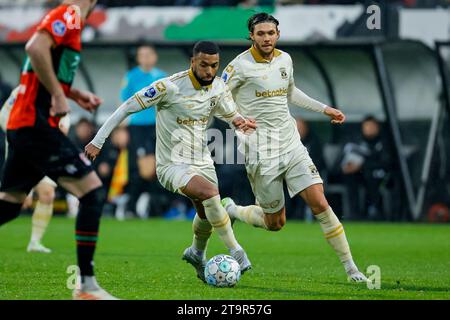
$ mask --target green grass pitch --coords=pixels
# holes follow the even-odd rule
[[[235,223],[235,234],[247,252],[253,264],[253,270],[245,274],[235,288],[215,288],[207,286],[197,279],[193,268],[181,259],[182,251],[191,243],[192,235],[190,221],[167,221],[159,219],[144,221],[136,220],[121,222],[111,219],[103,219],[96,257],[96,272],[100,285],[121,299],[153,299],[157,300],[186,299],[218,299],[229,300],[252,299],[355,299],[450,299],[450,225],[400,224],[377,224],[345,223],[346,231],[355,260],[362,271],[372,264],[381,268],[381,290],[369,290],[366,286],[347,283],[343,268],[332,250],[325,241],[317,223],[309,224],[290,221],[281,232],[269,232],[239,223]],[[30,232],[30,217],[26,216],[0,228],[0,299],[71,299],[71,292],[66,286],[68,275],[65,269],[75,263],[74,221],[60,217],[53,218],[43,242],[54,251],[49,255],[25,252]],[[209,244],[208,258],[216,254],[228,252],[214,233]]]

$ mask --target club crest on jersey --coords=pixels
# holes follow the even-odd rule
[[[314,166],[316,165],[311,165],[310,167],[309,165],[310,172],[311,170],[311,175],[315,176],[318,175],[319,175],[319,173],[316,167]]]
[[[144,94],[144,96],[149,98],[153,98],[156,94],[157,93],[155,88],[154,87],[150,87]]]
[[[66,32],[66,26],[64,22],[60,20],[55,20],[52,24],[52,30],[55,35],[58,36],[63,37]]]
[[[283,80],[287,80],[288,79],[288,75],[286,70],[287,69],[283,67],[279,69],[280,71],[281,77]]]
[[[210,107],[213,108],[217,105],[217,102],[218,98],[219,97],[215,96],[211,98],[210,101]]]

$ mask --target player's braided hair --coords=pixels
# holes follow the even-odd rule
[[[271,15],[267,13],[258,13],[256,14],[255,14],[249,18],[247,23],[248,29],[251,32],[255,31],[254,30],[255,25],[259,24],[260,23],[266,23],[264,22],[274,23],[278,29],[279,22],[276,18]]]

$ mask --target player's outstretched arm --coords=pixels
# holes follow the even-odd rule
[[[288,95],[288,102],[294,105],[311,111],[317,112],[324,113],[326,106],[326,105],[310,97],[301,90],[296,87],[292,84],[289,88]]]
[[[143,110],[139,103],[138,103],[134,97],[129,99],[118,108],[116,110],[106,121],[101,127],[94,138],[85,148],[85,153],[88,158],[93,161],[99,154],[106,140],[110,135],[113,130],[129,115],[136,112]]]
[[[86,146],[85,151],[86,156],[93,161],[97,157],[106,140],[114,129],[129,115],[157,105],[166,99],[171,90],[170,84],[165,82],[164,80],[160,80],[144,88],[138,92],[121,105],[107,120],[101,127],[92,141]]]
[[[323,113],[331,118],[331,122],[334,124],[342,124],[345,120],[345,115],[339,110],[328,106],[312,98],[307,95],[302,91],[294,86],[291,86],[289,90],[288,99],[290,103],[303,108],[313,111]]]

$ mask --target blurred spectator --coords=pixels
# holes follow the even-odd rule
[[[128,214],[139,214],[142,218],[148,215],[150,196],[149,192],[159,187],[156,178],[156,163],[155,156],[156,134],[155,126],[156,122],[156,111],[153,107],[130,116],[128,126],[130,135],[129,156],[129,171],[130,179],[134,182],[129,186],[128,193],[130,196],[127,207]],[[165,72],[155,67],[158,59],[157,53],[154,47],[150,45],[143,45],[137,48],[136,60],[138,65],[130,70],[124,77],[121,95],[121,99],[125,101],[138,91],[149,85],[153,82],[166,76]],[[143,203],[143,209],[137,210],[137,205],[138,201],[141,196],[145,197],[138,202]]]
[[[84,150],[85,146],[91,141],[95,134],[95,127],[94,123],[86,118],[81,118],[77,123],[75,126],[75,134],[72,140],[79,149]]]
[[[380,220],[384,218],[383,206],[382,189],[389,183],[392,178],[393,161],[391,157],[393,153],[390,145],[381,134],[381,126],[377,119],[369,115],[363,121],[361,125],[361,136],[358,141],[346,143],[343,149],[343,156],[340,164],[346,186],[350,195],[356,195],[350,202],[351,210],[350,218],[364,218],[372,220]]]
[[[130,139],[129,133],[126,127],[120,126],[113,131],[111,135],[110,143],[106,144],[102,152],[96,162],[97,171],[103,184],[104,194],[110,204],[114,204],[115,209],[114,214],[117,219],[122,220],[126,218],[126,205],[130,196],[126,192],[129,180],[128,156],[129,156],[128,148]]]
[[[309,124],[304,120],[299,117],[296,117],[297,128],[299,132],[303,145],[307,148],[309,154],[324,181],[326,180],[326,167],[323,154],[323,144],[315,133],[310,128]],[[304,219],[309,221],[313,220],[312,212],[301,197],[297,196],[287,201],[287,214],[289,218],[298,219]],[[290,199],[287,195],[285,199]]]

